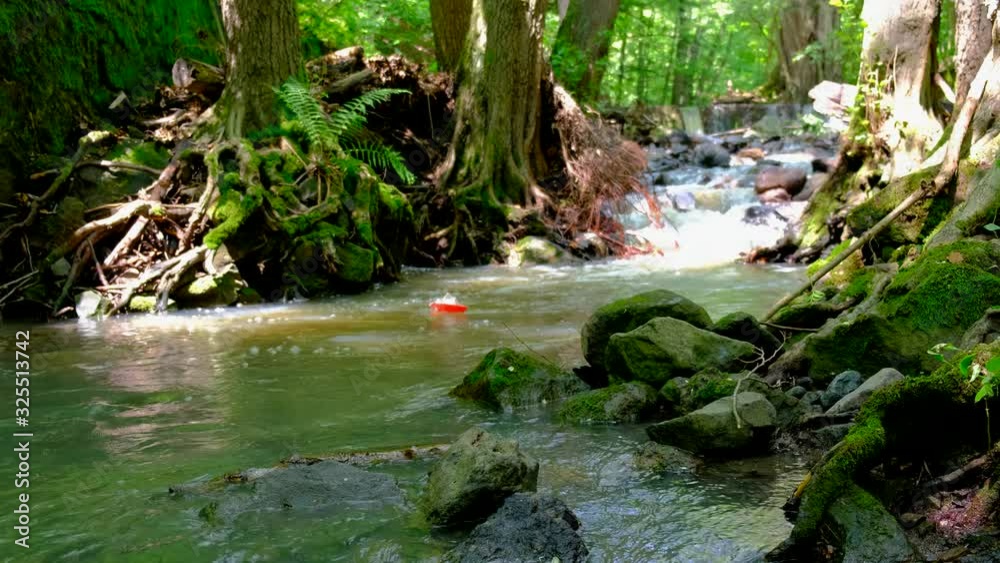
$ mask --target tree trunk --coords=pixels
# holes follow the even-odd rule
[[[992,62],[982,68],[980,72],[987,73],[990,79],[987,83],[972,124],[972,141],[973,145],[970,155],[979,162],[995,162],[1000,154],[1000,78],[996,78],[1000,70],[1000,17],[995,2],[990,8],[987,17],[992,19],[992,48],[984,59]]]
[[[226,134],[232,138],[242,137],[245,132],[263,128],[277,122],[277,110],[274,89],[290,78],[299,74],[301,65],[299,30],[295,0],[221,0],[223,22],[227,40],[226,67],[226,85],[222,95],[214,110],[214,116],[224,124]]]
[[[955,65],[956,69],[955,90],[955,106],[956,114],[968,94],[969,88],[986,55],[990,52],[992,41],[992,28],[986,5],[980,0],[955,0],[955,34],[956,42]]]
[[[430,7],[436,54],[439,68],[443,71],[454,72],[458,67],[469,28],[470,17],[472,10],[472,0],[431,0]]]
[[[785,99],[795,102],[807,102],[809,90],[824,79],[839,81],[841,77],[841,67],[832,55],[830,42],[834,39],[838,16],[837,9],[831,5],[828,0],[789,0],[781,13],[778,37],[779,49],[779,65]]]
[[[689,15],[690,7],[685,5],[685,1],[677,4],[676,27],[677,36],[675,46],[674,65],[671,101],[671,105],[678,106],[685,105],[688,101],[690,77],[690,63],[692,59],[691,52],[694,41],[689,32],[690,19]]]
[[[457,201],[478,201],[486,208],[496,208],[504,203],[521,204],[533,203],[532,190],[535,186],[535,170],[540,167],[539,122],[542,70],[542,45],[546,0],[473,0],[469,30],[457,74],[459,89],[456,106],[456,129],[440,175],[441,186],[456,189]]]
[[[563,84],[577,99],[592,100],[597,97],[606,65],[606,60],[610,47],[613,29],[620,5],[620,0],[572,0],[559,28],[552,55],[553,70],[557,81]]]
[[[936,68],[936,46],[940,5],[938,0],[901,0],[893,2],[865,2],[862,12],[862,18],[866,25],[863,46],[863,89],[866,93],[866,104],[876,147],[888,161],[883,177],[887,181],[903,176],[917,169],[923,160],[925,153],[940,137],[942,128],[933,111],[936,99],[933,78]],[[864,78],[876,72],[878,85]]]

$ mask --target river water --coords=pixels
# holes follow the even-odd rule
[[[168,486],[250,467],[267,467],[288,456],[448,443],[474,424],[515,439],[541,463],[539,489],[563,498],[582,520],[582,533],[595,561],[748,561],[780,542],[790,530],[779,508],[805,470],[799,460],[781,457],[710,465],[696,473],[639,474],[630,466],[629,455],[645,438],[642,426],[569,427],[553,422],[547,410],[493,414],[452,400],[446,394],[494,346],[522,348],[526,345],[568,367],[580,364],[579,328],[594,309],[611,300],[654,288],[670,288],[704,305],[714,318],[738,310],[759,314],[802,279],[801,270],[779,267],[735,266],[679,272],[659,258],[519,269],[501,267],[407,272],[405,281],[360,295],[291,304],[117,318],[99,324],[74,322],[31,327],[32,383],[31,551],[14,551],[8,538],[0,549],[7,561],[434,561],[457,539],[429,531],[411,509],[429,465],[426,461],[383,465],[372,469],[394,474],[412,505],[404,510],[361,512],[335,521],[291,516],[212,526],[197,515],[204,502],[167,495]],[[449,291],[471,308],[464,316],[430,316],[426,304]],[[8,523],[15,495],[6,476],[2,506]],[[14,328],[7,325],[0,357],[11,358]],[[3,455],[4,476],[14,474],[13,455]],[[11,362],[4,362],[0,373],[9,382]],[[14,428],[14,419],[4,417],[2,428]]]

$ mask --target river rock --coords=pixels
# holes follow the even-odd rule
[[[571,397],[562,404],[558,414],[559,418],[565,422],[576,423],[636,423],[654,418],[659,410],[659,398],[656,390],[642,382],[631,382],[590,391]]]
[[[713,323],[707,312],[697,304],[674,292],[661,289],[643,293],[605,305],[593,313],[581,330],[581,339],[584,355],[589,364],[603,370],[605,352],[612,334],[629,332],[656,317],[669,317],[679,319],[700,328],[708,328]]]
[[[831,505],[828,512],[828,517],[840,532],[837,536],[844,539],[840,547],[843,554],[843,563],[897,562],[910,561],[914,555],[902,528],[896,520],[876,498],[856,485],[851,485]]]
[[[860,409],[862,403],[866,400],[876,391],[904,379],[903,374],[892,368],[886,368],[881,370],[869,378],[856,389],[838,401],[827,410],[827,414],[842,414]]]
[[[702,463],[698,458],[687,452],[678,448],[650,441],[641,445],[632,456],[632,463],[637,470],[657,473],[670,472],[695,472],[701,467]]]
[[[757,194],[764,194],[769,191],[778,190],[784,190],[790,196],[797,194],[803,189],[806,184],[808,177],[807,172],[801,168],[797,167],[767,167],[760,171],[756,178],[754,187]]]
[[[694,164],[707,168],[720,167],[728,167],[730,164],[731,157],[728,151],[724,148],[711,142],[705,142],[698,145],[695,149],[692,157]]]
[[[781,347],[782,343],[753,316],[744,312],[736,312],[719,319],[712,328],[714,333],[736,340],[746,342],[763,351],[768,358]]]
[[[969,350],[980,344],[989,344],[994,342],[1000,338],[1000,308],[995,307],[987,310],[983,317],[976,322],[966,331],[961,340],[960,349],[965,350]]]
[[[453,527],[482,521],[497,510],[507,497],[518,492],[532,492],[536,490],[539,466],[538,462],[521,452],[516,441],[499,439],[478,428],[472,428],[460,436],[447,452],[430,470],[426,489],[421,503],[428,521],[433,524]]]
[[[782,189],[773,189],[758,195],[759,202],[766,204],[777,204],[790,202],[792,199],[791,195],[786,191]]]
[[[464,378],[462,383],[450,391],[450,395],[457,398],[475,401],[485,406],[496,409],[514,408],[555,401],[588,390],[589,386],[574,374],[536,357],[506,348],[498,348],[490,352],[471,373]]]
[[[671,199],[674,208],[680,211],[690,211],[696,209],[698,205],[697,199],[693,193],[689,191],[683,191],[672,194]]]
[[[363,511],[398,510],[405,504],[403,494],[392,477],[385,474],[368,471],[335,461],[323,461],[310,464],[291,464],[286,467],[242,471],[239,482],[211,495],[222,494],[219,498],[201,510],[201,517],[211,522],[216,521],[230,522],[247,514],[258,514],[261,518],[271,514],[297,513],[330,519],[334,523],[358,518],[358,513]]]
[[[864,378],[859,372],[852,370],[848,370],[836,376],[821,396],[821,403],[824,409],[828,409],[845,396],[856,390],[864,382]]]
[[[653,425],[647,428],[647,435],[656,442],[677,447],[700,454],[729,454],[764,451],[776,424],[777,413],[771,403],[762,394],[751,392],[742,392],[735,397],[736,407],[742,421],[739,426],[733,412],[733,397],[725,397],[682,417]]]
[[[110,303],[104,296],[97,292],[92,290],[86,290],[77,295],[75,302],[75,311],[79,319],[95,319],[103,317],[111,307]]]
[[[545,264],[557,263],[565,258],[565,251],[552,242],[540,237],[532,236],[526,236],[517,241],[507,257],[507,264],[512,267],[518,267],[522,265]]]
[[[796,399],[802,400],[808,391],[805,387],[800,386],[796,385],[786,391],[786,394]]]
[[[563,563],[583,563],[587,560],[589,553],[579,533],[580,523],[574,513],[559,499],[546,495],[517,493],[507,498],[502,507],[486,521],[475,528],[469,537],[458,546],[446,557],[446,561],[461,563],[501,562],[536,563],[549,563],[556,561]]]
[[[755,349],[749,344],[721,336],[674,318],[663,317],[653,319],[640,327],[626,333],[613,334],[605,352],[606,368],[613,380],[645,382],[656,387],[662,387],[668,380],[678,376],[689,376],[708,368],[716,368],[723,371],[739,369],[755,356]]]
[[[807,181],[804,188],[797,194],[793,197],[793,201],[802,202],[808,202],[814,194],[829,180],[830,175],[826,173],[818,172],[811,175]]]
[[[814,435],[819,444],[822,449],[827,450],[834,446],[845,438],[853,425],[848,422],[843,424],[835,424],[823,427],[816,430]]]
[[[214,275],[208,274],[198,278],[174,292],[172,296],[180,306],[185,308],[194,307],[225,307],[236,303],[240,294],[240,290],[247,286],[234,266],[223,272]]]

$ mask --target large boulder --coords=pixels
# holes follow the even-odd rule
[[[565,422],[576,423],[636,423],[656,417],[659,401],[657,391],[648,385],[640,382],[631,382],[590,391],[571,397],[562,404],[558,414],[559,418]]]
[[[527,236],[517,241],[511,249],[507,257],[507,264],[512,267],[518,267],[524,265],[547,264],[557,263],[566,257],[565,251],[554,243],[543,238],[534,236]]]
[[[851,484],[831,505],[827,516],[835,530],[839,532],[835,537],[842,538],[840,548],[843,563],[898,562],[911,561],[914,554],[899,523],[895,519],[876,498],[856,485]]]
[[[826,411],[828,415],[848,413],[854,411],[859,410],[863,402],[869,398],[874,392],[904,379],[903,374],[892,368],[886,368],[881,370],[866,380],[857,388],[842,398],[834,404]]]
[[[507,497],[517,492],[532,492],[536,491],[539,466],[538,462],[521,452],[516,441],[499,439],[478,428],[473,428],[466,432],[450,447],[448,451],[430,470],[427,487],[421,501],[422,507],[427,518],[432,524],[453,527],[479,523],[497,510]]]
[[[708,368],[716,368],[723,371],[733,371],[746,366],[746,361],[755,357],[755,348],[749,344],[721,336],[677,319],[663,317],[654,319],[634,330],[612,336],[608,345],[606,355],[606,368],[613,380],[632,381],[642,381],[659,388],[672,378],[679,376],[689,376]]]
[[[768,357],[774,354],[782,345],[781,341],[776,337],[753,316],[744,312],[737,312],[725,316],[717,321],[711,329],[715,333],[732,339],[749,343],[759,349]]]
[[[775,190],[782,190],[791,196],[798,194],[805,186],[808,178],[808,174],[804,169],[797,167],[766,167],[758,173],[755,182],[755,190],[757,194],[764,194],[767,192]]]
[[[588,363],[596,368],[603,368],[607,346],[613,334],[629,332],[658,317],[669,317],[681,320],[700,328],[709,328],[712,324],[711,318],[703,308],[683,296],[668,290],[653,290],[607,304],[595,311],[582,328],[581,337],[583,353]]]
[[[563,563],[582,563],[587,560],[589,553],[579,533],[580,522],[570,509],[559,499],[545,495],[532,495],[518,493],[507,498],[500,510],[473,530],[472,534],[446,557],[446,561],[461,563],[502,562],[535,563],[549,563],[556,561]]]
[[[697,146],[693,153],[692,159],[695,164],[706,168],[721,167],[730,167],[731,156],[728,150],[721,146],[710,142],[705,142]]]
[[[457,398],[471,400],[495,409],[520,407],[554,401],[588,390],[589,386],[571,372],[566,372],[556,366],[541,359],[506,348],[499,348],[490,352],[471,373],[466,376],[461,384],[451,390],[450,395]]]
[[[764,451],[776,424],[777,414],[775,409],[765,396],[755,392],[743,392],[734,397],[725,397],[682,417],[653,425],[647,428],[647,435],[655,442],[677,447],[700,454],[733,454],[747,452]],[[740,418],[739,422],[734,415],[734,399]]]

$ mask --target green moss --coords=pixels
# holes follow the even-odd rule
[[[844,288],[838,295],[838,299],[854,301],[866,298],[870,293],[876,273],[874,269],[868,268],[856,271]]]
[[[922,188],[925,183],[933,181],[940,167],[932,167],[901,178],[874,192],[868,200],[851,210],[847,216],[847,223],[854,233],[861,233],[871,228],[909,196]],[[875,239],[879,244],[892,247],[919,242],[945,219],[952,206],[952,198],[947,194],[942,194],[929,199],[925,198],[913,205],[892,223]]]
[[[375,266],[375,252],[371,250],[352,243],[346,243],[336,248],[336,256],[337,276],[344,281],[355,284],[367,284],[372,280]]]
[[[653,388],[641,383],[628,383],[582,393],[569,398],[561,405],[557,417],[564,422],[577,423],[609,424],[620,423],[635,423],[645,419],[655,411],[657,406],[657,393]]]
[[[731,376],[717,369],[711,368],[702,371],[691,377],[683,392],[684,398],[682,402],[685,411],[689,412],[695,410],[711,403],[718,399],[732,395],[736,385],[736,380]]]
[[[170,160],[170,153],[166,148],[155,143],[126,139],[117,145],[105,155],[105,159],[118,162],[124,162],[161,169],[167,166]]]
[[[509,348],[498,348],[493,350],[464,378],[462,383],[450,391],[449,396],[473,401],[491,408],[515,407],[560,399],[566,396],[589,390],[588,386],[573,374],[565,372],[555,365],[530,355],[520,353]]]

